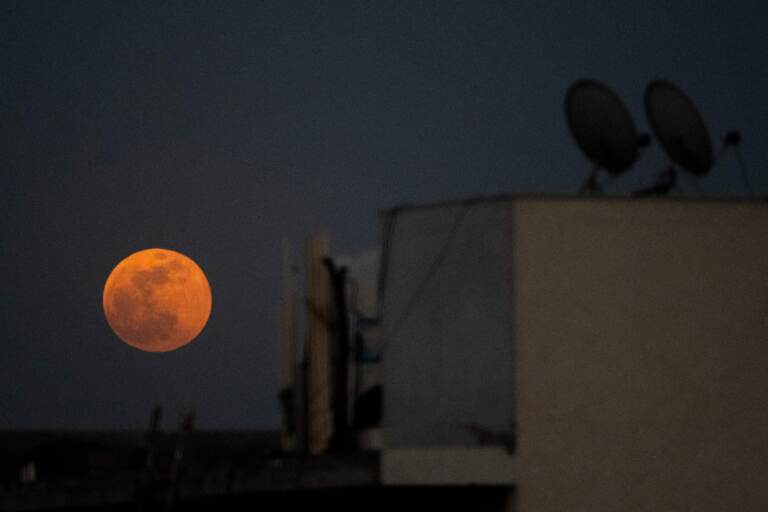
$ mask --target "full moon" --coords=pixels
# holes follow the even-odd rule
[[[211,291],[207,278],[199,266],[191,259],[180,253],[165,249],[153,248],[136,252],[118,263],[107,279],[103,291],[103,306],[107,322],[118,337],[126,343],[140,350],[151,352],[168,352],[184,346],[198,336],[208,321],[212,303]]]

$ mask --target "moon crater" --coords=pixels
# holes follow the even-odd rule
[[[111,273],[104,287],[103,304],[107,321],[117,335],[128,344],[145,351],[164,352],[177,349],[193,340],[201,331],[207,322],[211,307],[211,296],[210,287],[204,274],[196,263],[182,254],[164,249],[148,249],[133,254],[119,263]]]

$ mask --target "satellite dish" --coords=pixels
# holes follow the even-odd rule
[[[708,173],[712,167],[714,160],[712,142],[703,118],[693,102],[682,90],[670,82],[658,80],[650,82],[645,91],[645,108],[652,130],[672,162],[695,175],[702,176]]]
[[[596,170],[603,169],[612,175],[618,175],[626,171],[638,158],[638,146],[647,144],[647,137],[639,137],[634,123],[630,114],[619,97],[603,84],[593,80],[579,80],[570,86],[566,94],[565,103],[565,110],[568,126],[576,142],[588,158],[595,164]],[[594,172],[587,182],[596,184]]]

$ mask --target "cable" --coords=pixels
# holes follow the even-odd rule
[[[744,187],[749,195],[750,196],[755,196],[750,182],[748,168],[746,163],[739,149],[742,138],[740,132],[736,130],[732,130],[725,134],[724,143],[721,153],[725,151],[728,148],[732,148],[738,162]]]
[[[754,192],[750,182],[748,169],[745,161],[741,153],[738,148],[734,148],[734,152],[738,161],[743,181],[744,186],[750,196],[754,196]]]
[[[417,287],[415,292],[408,301],[403,313],[388,334],[382,338],[385,340],[379,350],[382,354],[394,340],[399,331],[413,312],[418,302],[432,278],[443,264],[448,254],[454,239],[470,208],[474,203],[464,204],[462,211],[458,215],[453,224],[446,240],[435,259],[430,266],[426,274]]]

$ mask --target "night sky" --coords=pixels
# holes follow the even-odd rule
[[[755,190],[768,192],[766,135],[768,131],[767,8],[765,2],[532,2],[31,2],[0,2],[0,102],[0,428],[144,428],[153,403],[164,404],[171,424],[178,409],[194,406],[202,428],[272,428],[278,426],[276,328],[281,238],[292,240],[298,262],[304,236],[324,230],[331,235],[335,253],[351,254],[375,247],[379,238],[376,210],[399,204],[503,193],[573,194],[591,168],[567,133],[562,99],[569,84],[580,77],[603,80],[624,98],[641,132],[649,129],[642,108],[642,93],[649,79],[666,78],[682,86],[699,105],[714,137],[739,127]],[[192,257],[206,272],[213,291],[213,312],[199,339],[174,353],[143,353],[117,340],[104,319],[100,294],[109,272],[124,257],[148,246],[173,249]],[[651,181],[666,160],[655,143],[629,174],[609,190],[618,196]],[[732,155],[697,185],[705,195],[742,195],[736,162]],[[682,188],[697,191],[687,178]]]

